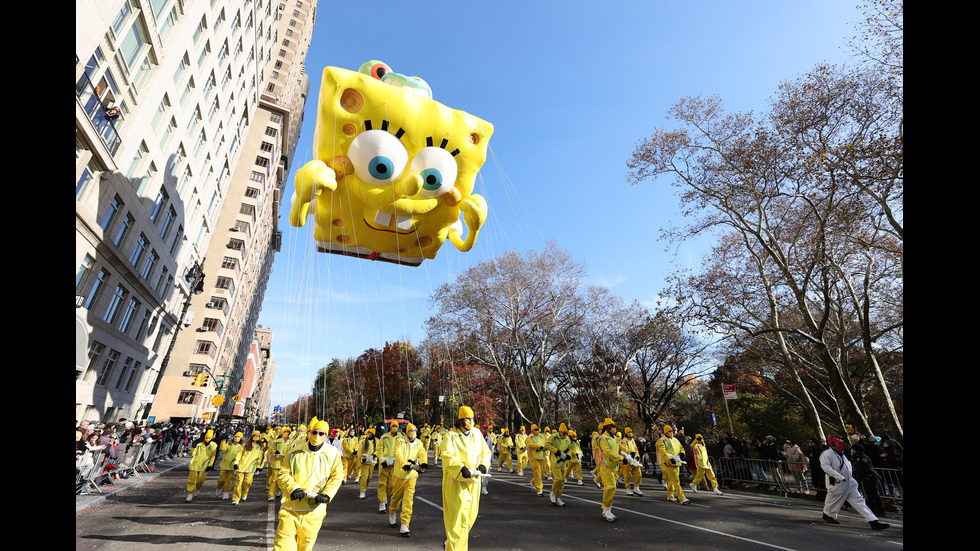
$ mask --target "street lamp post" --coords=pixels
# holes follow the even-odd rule
[[[167,367],[179,333],[182,327],[182,323],[188,311],[192,301],[193,296],[201,294],[204,289],[204,280],[205,276],[202,263],[195,261],[194,265],[185,276],[190,292],[184,302],[181,314],[168,347],[167,352],[163,359],[152,390],[154,400],[165,371]],[[147,419],[153,402],[149,402],[146,406],[142,419]],[[139,419],[139,408],[134,416]],[[140,409],[144,408],[141,404]]]

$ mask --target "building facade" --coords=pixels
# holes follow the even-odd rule
[[[162,401],[172,402],[180,417],[202,419],[209,396],[170,390],[166,380],[176,372],[181,380],[204,364],[231,383],[237,370],[240,383],[279,238],[277,216],[282,184],[288,170],[288,136],[293,135],[291,105],[280,105],[262,97],[282,40],[280,26],[286,5],[268,0],[219,0],[188,2],[181,0],[77,0],[76,5],[76,323],[76,419],[119,420],[170,417]],[[312,31],[315,2],[310,4],[307,33]]]
[[[278,214],[294,144],[290,136],[297,136],[308,87],[303,62],[309,47],[315,16],[315,2],[292,0],[276,4],[278,15],[276,33],[278,40],[272,49],[266,78],[261,87],[258,106],[243,145],[244,154],[232,174],[227,198],[217,223],[224,233],[213,240],[204,260],[204,289],[200,295],[192,296],[187,318],[190,330],[177,336],[170,362],[162,377],[151,412],[151,417],[162,421],[255,420],[268,416],[268,402],[260,409],[258,381],[267,379],[262,370],[270,364],[261,360],[256,338],[257,322],[275,254],[279,250],[281,235],[278,225]],[[207,386],[196,386],[200,372],[209,375]]]

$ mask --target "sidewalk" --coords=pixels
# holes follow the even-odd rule
[[[139,473],[139,477],[132,475],[128,479],[114,480],[112,485],[100,485],[101,492],[93,490],[89,493],[84,493],[76,496],[76,513],[99,503],[108,497],[115,494],[153,479],[169,471],[186,466],[190,461],[190,457],[179,457],[169,460],[164,460],[155,464],[157,472]]]

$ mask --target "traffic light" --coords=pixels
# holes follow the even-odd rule
[[[193,384],[194,386],[198,386],[202,387],[206,386],[209,378],[208,374],[204,373],[199,373],[196,378]]]

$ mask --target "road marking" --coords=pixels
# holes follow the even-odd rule
[[[416,494],[415,497],[416,500],[419,500],[432,506],[435,507],[441,511],[443,511],[443,507],[439,505],[424,498],[423,498]]]
[[[738,540],[765,546],[786,551],[795,551],[794,549],[780,546],[761,541],[734,535],[674,520],[620,507],[614,507],[614,509],[682,526]],[[566,494],[562,496],[601,506],[601,501],[596,501]],[[505,480],[499,481],[518,486],[526,486],[518,483]]]

